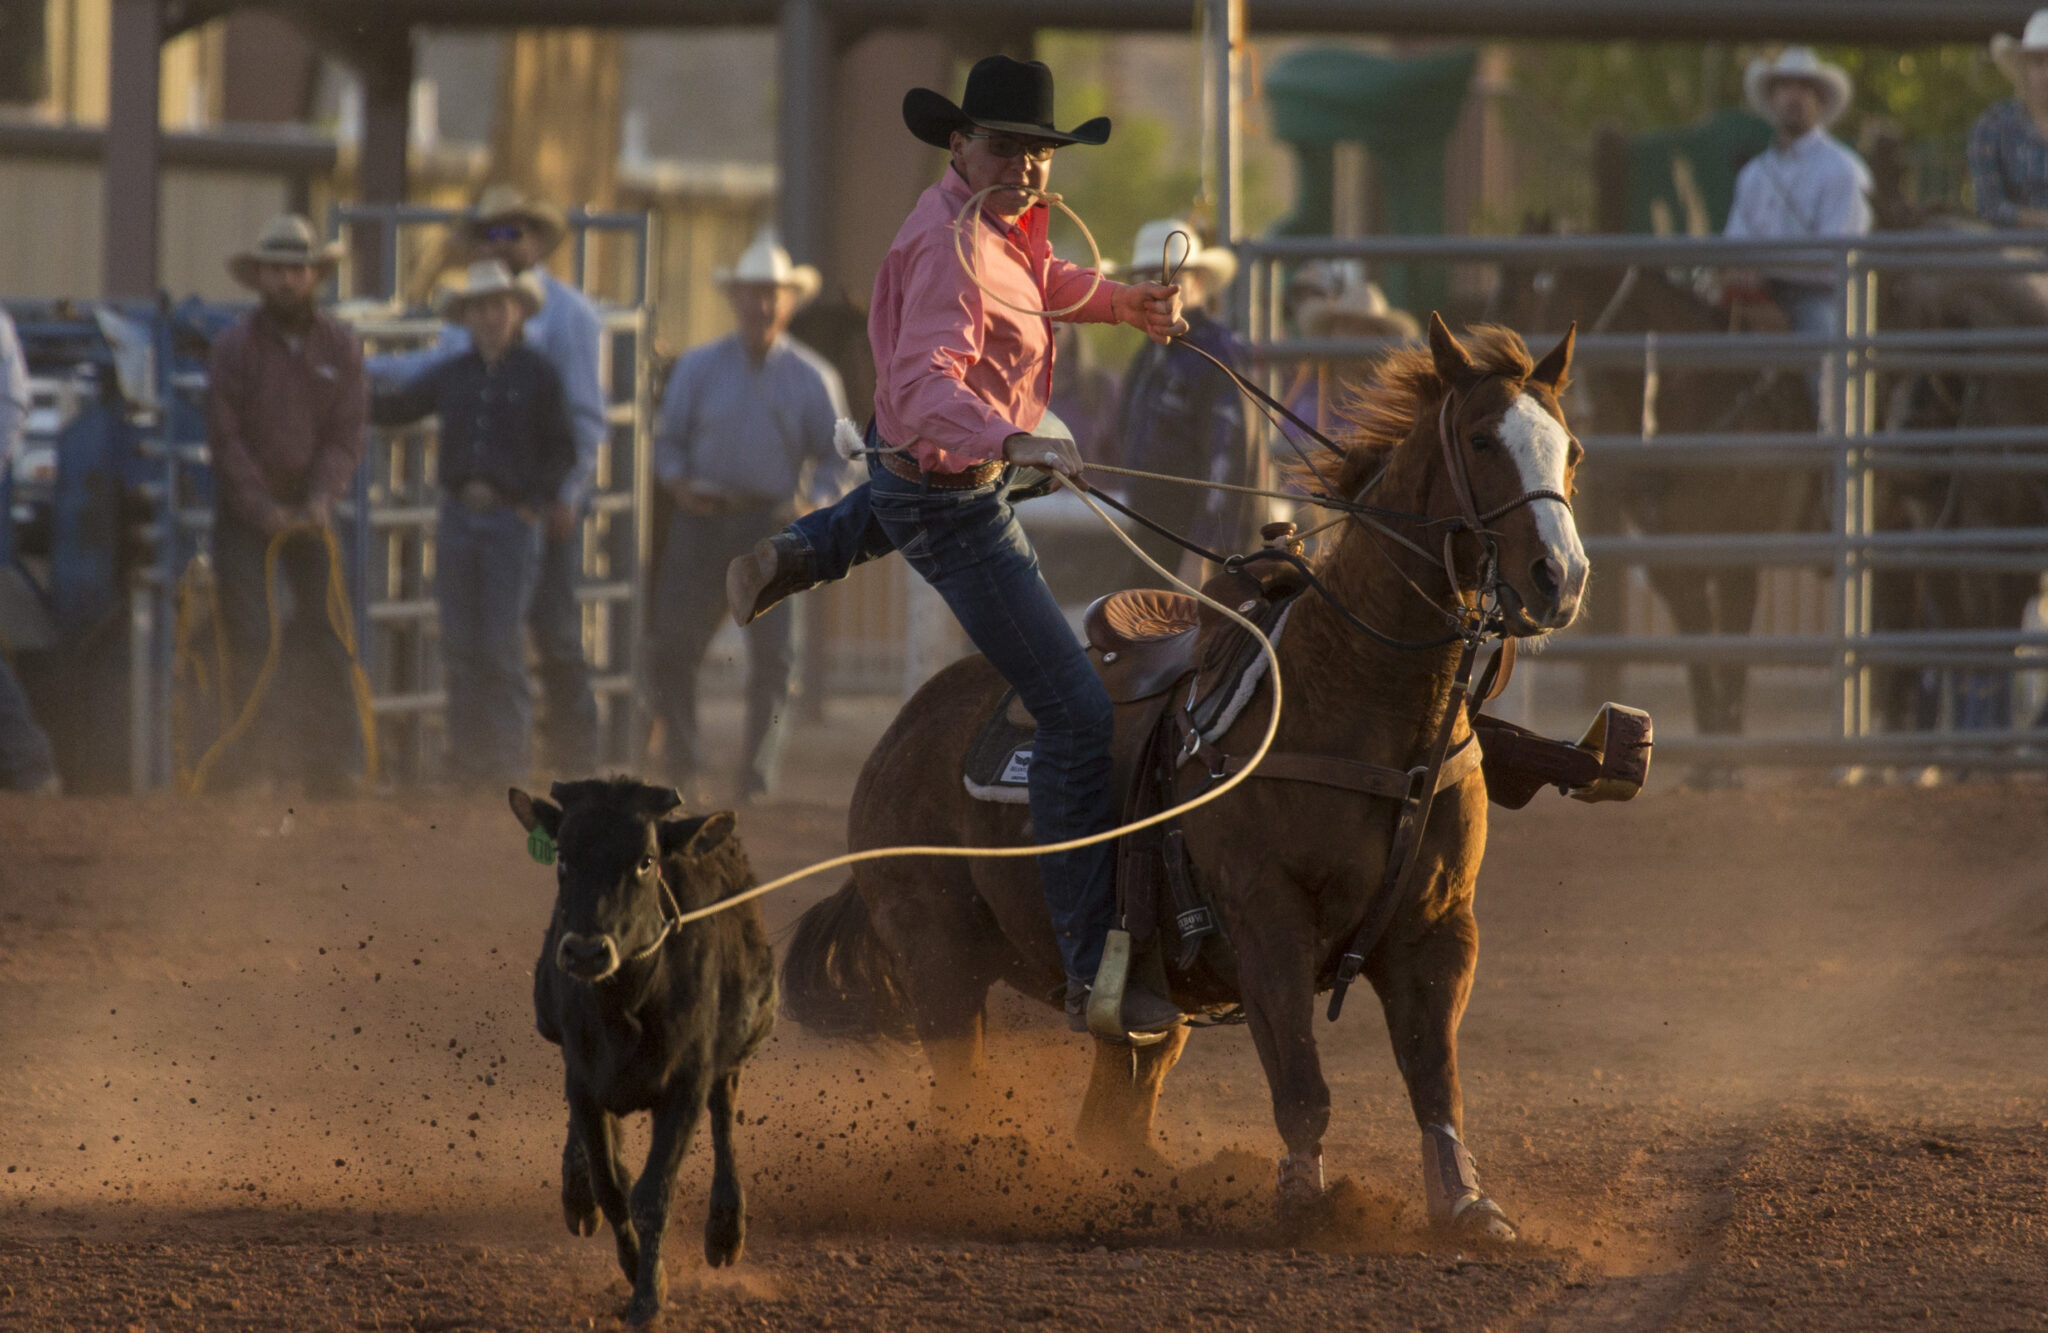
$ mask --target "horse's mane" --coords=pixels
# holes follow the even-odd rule
[[[1420,414],[1433,411],[1446,390],[1427,345],[1402,346],[1384,355],[1361,382],[1347,385],[1336,410],[1342,425],[1332,436],[1345,453],[1335,484],[1342,493],[1354,493],[1411,432]],[[1459,340],[1481,371],[1520,383],[1535,367],[1521,336],[1505,326],[1483,324],[1470,326]],[[1312,468],[1296,459],[1285,466],[1293,481],[1318,492],[1324,487]]]

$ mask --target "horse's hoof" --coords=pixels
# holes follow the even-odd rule
[[[1461,1238],[1499,1243],[1511,1243],[1519,1239],[1519,1234],[1498,1204],[1482,1193],[1462,1202],[1446,1225],[1450,1230]]]
[[[1278,1208],[1282,1220],[1297,1220],[1311,1215],[1324,1198],[1325,1188],[1321,1154],[1302,1153],[1283,1156],[1279,1161],[1277,1182]]]
[[[638,1326],[647,1324],[658,1316],[662,1308],[662,1303],[658,1300],[644,1300],[636,1295],[625,1311],[624,1318],[627,1323]]]

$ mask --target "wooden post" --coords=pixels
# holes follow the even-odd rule
[[[363,89],[363,116],[356,171],[357,200],[368,205],[403,205],[407,200],[410,105],[414,66],[411,32],[402,27],[374,39],[362,47],[355,66]],[[355,227],[351,240],[355,295],[382,298],[390,294],[396,279],[396,228]]]
[[[780,179],[777,220],[781,242],[797,262],[814,264],[824,271],[829,284],[836,277],[830,227],[835,141],[830,117],[834,99],[834,74],[837,63],[832,23],[819,0],[784,0],[779,24],[777,54],[781,115],[777,126]]]
[[[103,169],[103,223],[102,296],[109,299],[155,299],[159,286],[160,162],[159,81],[163,18],[159,0],[111,0],[108,116]]]

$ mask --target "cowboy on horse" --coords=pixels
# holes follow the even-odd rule
[[[1028,795],[1034,835],[1047,844],[1104,832],[1117,823],[1111,776],[1112,707],[1105,688],[1039,573],[1038,561],[1005,496],[1017,466],[1078,478],[1084,463],[1072,439],[1035,433],[1045,418],[1054,361],[1049,312],[1073,322],[1128,323],[1162,344],[1184,328],[1179,287],[1156,282],[1121,284],[1051,254],[1046,190],[1057,148],[1106,143],[1112,124],[1101,116],[1066,132],[1054,127],[1054,79],[1047,65],[992,55],[972,67],[960,105],[923,87],[906,94],[902,113],[912,135],[952,154],[945,175],[925,191],[891,246],[877,279],[868,326],[879,378],[867,437],[870,479],[837,504],[806,515],[731,564],[726,581],[731,611],[742,626],[795,592],[844,577],[853,566],[895,550],[945,599],[973,643],[1011,685],[1038,725]],[[1040,876],[1065,964],[1070,1027],[1084,1032],[1086,1007],[1113,917],[1113,846],[1107,842],[1040,858]],[[1178,1006],[1134,983],[1124,990],[1122,1026],[1133,1033],[1163,1033],[1184,1021]],[[970,222],[961,215],[976,197],[982,200]]]

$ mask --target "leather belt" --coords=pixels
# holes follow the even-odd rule
[[[991,460],[957,472],[923,471],[914,463],[898,454],[882,452],[878,456],[883,467],[897,477],[924,485],[936,490],[972,489],[992,484],[1000,477],[1006,465],[1002,460]]]

